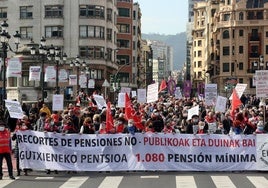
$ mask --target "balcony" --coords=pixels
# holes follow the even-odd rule
[[[250,53],[249,56],[249,58],[259,58],[260,56],[260,54],[258,53]]]

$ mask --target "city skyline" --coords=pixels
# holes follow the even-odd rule
[[[155,33],[169,35],[174,35],[178,33],[185,32],[186,30],[186,25],[188,18],[187,19],[188,13],[188,1],[184,0],[183,1],[173,0],[166,1],[160,0],[139,0],[137,1],[140,5],[142,15],[141,19],[142,23],[142,33],[150,34],[151,33]],[[162,14],[158,13],[160,12],[164,13]]]

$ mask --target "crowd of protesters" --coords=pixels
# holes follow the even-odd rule
[[[16,140],[16,130],[32,130],[46,132],[55,132],[65,134],[120,134],[125,133],[134,134],[138,132],[143,133],[149,132],[152,133],[192,134],[253,134],[268,133],[268,127],[265,121],[265,117],[268,117],[268,109],[265,103],[262,104],[259,99],[254,96],[247,95],[243,95],[240,99],[243,104],[232,113],[227,108],[225,113],[215,111],[213,106],[206,106],[203,100],[196,98],[189,98],[177,99],[173,96],[161,96],[158,101],[151,103],[147,103],[141,104],[137,102],[136,98],[131,98],[131,104],[134,110],[134,116],[138,116],[141,122],[135,122],[135,119],[127,119],[125,116],[125,109],[112,104],[110,109],[113,119],[113,127],[108,130],[106,127],[106,108],[99,109],[93,96],[87,98],[86,106],[81,106],[81,102],[72,103],[68,104],[62,112],[51,111],[44,101],[40,101],[29,106],[22,104],[22,108],[25,116],[21,119],[8,118],[8,125],[13,134],[12,140]],[[199,104],[199,114],[188,118],[188,110]],[[15,149],[15,154],[17,158],[17,169],[19,169],[18,148],[17,143]],[[24,174],[28,175],[28,170],[24,169]],[[18,176],[22,170],[18,170]],[[47,170],[48,175],[51,170]]]

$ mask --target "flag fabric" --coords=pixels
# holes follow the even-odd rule
[[[137,112],[136,112],[132,105],[131,101],[127,93],[125,93],[125,119],[127,120],[132,119],[134,123],[134,124],[138,129],[143,130],[144,127],[143,126],[141,122],[141,116],[137,114],[139,113]]]
[[[239,97],[238,96],[237,91],[236,93],[236,89],[233,89],[232,97],[233,95],[231,106],[231,115],[233,118],[235,114],[234,113],[235,111],[242,103]]]
[[[106,114],[106,132],[109,133],[114,127],[113,119],[111,109],[111,102],[109,102],[107,103]]]
[[[131,101],[127,93],[125,93],[125,116],[126,120],[132,119],[132,111],[135,109],[133,109]]]
[[[166,79],[163,79],[160,85],[159,92],[160,92],[165,89],[167,88],[167,84],[165,80]]]

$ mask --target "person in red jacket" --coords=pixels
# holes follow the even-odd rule
[[[0,180],[1,180],[3,176],[3,172],[2,169],[3,159],[5,158],[8,167],[8,171],[10,179],[14,180],[15,178],[13,175],[13,169],[11,155],[11,150],[10,135],[10,131],[6,128],[6,124],[1,117],[0,122]]]

